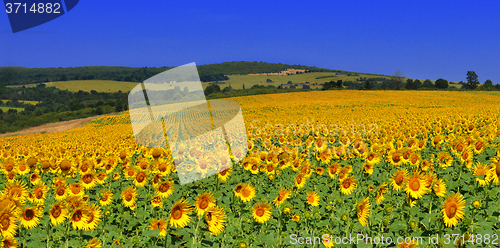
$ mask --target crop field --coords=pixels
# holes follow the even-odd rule
[[[18,111],[19,112],[24,111],[24,108],[14,107],[5,107],[4,106],[0,107],[0,109],[4,112],[6,112],[10,109],[14,109]]]
[[[98,92],[117,92],[121,90],[123,92],[128,92],[139,83],[128,82],[124,82],[107,80],[77,80],[75,81],[61,81],[53,82],[52,84],[59,89],[64,90],[68,90],[74,92],[76,92],[80,90],[90,92],[91,90],[95,90]]]
[[[40,101],[36,101],[22,100],[17,100],[20,102],[28,104],[35,105],[39,103],[40,103]],[[11,100],[0,100],[1,101],[3,101],[5,103]]]
[[[256,84],[263,85],[272,85],[276,87],[282,84],[287,84],[288,81],[292,81],[293,84],[297,83],[298,84],[307,82],[311,83],[321,83],[340,80],[347,81],[355,81],[362,76],[363,78],[384,77],[389,78],[386,76],[382,76],[370,74],[366,74],[360,73],[356,75],[354,73],[350,76],[341,74],[337,75],[333,72],[313,72],[311,73],[306,73],[290,75],[282,75],[284,76],[276,75],[229,75],[229,80],[223,81],[226,83],[220,85],[222,89],[230,84],[232,88],[237,89],[242,89],[244,84],[247,89]],[[203,87],[206,88],[209,84],[209,82],[203,82]],[[266,82],[267,78],[274,82]],[[316,88],[315,86],[311,86],[312,88]]]
[[[178,175],[195,174],[204,177],[212,168],[205,166],[177,169],[173,161],[182,160],[180,152],[173,154],[168,147],[143,147],[136,143],[128,114],[99,118],[81,127],[62,132],[0,138],[0,233],[4,247],[120,247],[498,247],[500,228],[500,99],[498,94],[483,92],[425,91],[323,91],[261,95],[231,98],[241,105],[246,128],[248,153],[244,154],[232,149],[231,158],[243,158],[218,174],[181,186]],[[204,162],[209,153],[214,166],[228,163],[224,156],[206,147],[183,151],[189,159]],[[355,237],[356,243],[341,243],[343,237]],[[182,116],[196,122],[198,115]]]

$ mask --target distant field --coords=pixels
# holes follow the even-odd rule
[[[53,86],[58,88],[58,89],[71,91],[73,92],[77,92],[80,90],[90,92],[91,90],[95,90],[98,92],[117,92],[120,90],[123,92],[128,92],[139,83],[105,80],[77,80],[75,81],[60,81],[44,83],[47,87]],[[27,84],[25,85],[20,85],[6,86],[9,87],[23,87],[21,86],[30,87],[34,87],[38,84]]]
[[[389,78],[386,76],[382,76],[370,74],[366,74],[360,73],[355,76],[349,76],[341,74],[337,75],[333,72],[311,72],[313,73],[308,73],[289,75],[282,76],[266,75],[227,75],[230,79],[226,81],[226,85],[220,85],[222,89],[230,84],[233,89],[242,89],[244,83],[245,84],[245,88],[249,88],[253,85],[257,84],[266,85],[272,85],[276,87],[282,84],[287,84],[288,81],[292,81],[293,84],[297,83],[297,84],[306,82],[313,83],[321,83],[340,80],[345,81],[351,81],[355,82],[359,77],[365,78],[384,77]],[[210,84],[207,82],[203,82],[203,87],[206,87]],[[274,82],[269,83],[265,81],[269,79]],[[313,85],[312,88],[316,88]]]
[[[337,75],[333,72],[314,72],[312,73],[307,73],[281,76],[275,75],[229,75],[230,80],[222,81],[226,84],[220,84],[221,89],[230,85],[234,89],[242,89],[244,84],[247,89],[257,84],[266,86],[271,85],[277,87],[282,84],[287,84],[288,81],[292,81],[293,84],[298,84],[308,82],[312,84],[315,83],[322,84],[326,82],[341,80],[345,82],[350,81],[356,82],[356,80],[360,78],[366,79],[377,77],[382,77],[389,78],[389,76],[385,76],[370,74],[365,74],[361,73],[349,76],[341,74]],[[139,83],[133,82],[127,82],[104,80],[79,80],[75,81],[61,81],[44,83],[48,86],[54,86],[62,90],[68,90],[74,92],[76,92],[80,90],[90,92],[91,90],[95,90],[99,92],[117,92],[120,90],[123,92],[128,92]],[[461,88],[461,84],[449,82],[451,87]],[[210,82],[202,82],[203,88],[206,88]],[[321,85],[311,85],[311,88],[321,88]],[[33,87],[37,84],[28,84],[24,87]],[[267,79],[274,81],[268,83]],[[422,82],[426,79],[419,79]],[[24,85],[19,85],[15,87],[20,87]],[[10,88],[15,86],[6,86]]]
[[[24,108],[12,107],[0,107],[0,109],[4,112],[6,112],[10,109],[15,109],[19,112],[24,111]]]
[[[5,87],[13,88],[17,87],[21,87],[23,86],[27,88],[35,87],[37,87],[35,86],[39,84],[26,84],[22,85],[10,85]],[[54,86],[52,82],[47,82],[45,83],[44,83],[47,87]]]
[[[100,80],[79,80],[77,81],[63,81],[53,82],[53,86],[54,86],[62,90],[68,90],[73,92],[77,92],[80,90],[89,92],[92,90],[99,92],[117,92],[121,90],[123,92],[128,92],[139,83],[127,82],[116,81]]]
[[[34,101],[22,100],[18,100],[18,101],[23,103],[35,105],[41,102],[39,101]],[[1,101],[3,101],[5,103],[11,100],[0,100]]]

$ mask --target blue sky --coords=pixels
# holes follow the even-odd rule
[[[13,34],[11,30],[6,12],[0,13],[0,66],[53,67],[67,67],[103,65],[110,66],[177,66],[193,62],[198,64],[219,63],[229,61],[258,61],[316,66],[325,68],[390,75],[399,68],[406,77],[435,80],[441,77],[451,81],[465,81],[467,70],[475,70],[481,83],[490,78],[494,84],[500,83],[500,1],[408,1],[318,1],[314,2],[280,1],[106,1],[82,0],[73,10],[52,21],[34,28]]]

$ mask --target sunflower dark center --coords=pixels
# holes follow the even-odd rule
[[[55,206],[52,210],[51,212],[52,216],[56,218],[60,216],[62,212],[61,213],[61,208],[59,206]]]
[[[256,215],[260,217],[262,217],[263,216],[265,212],[263,208],[260,208],[256,210]]]
[[[183,214],[182,209],[178,206],[174,208],[172,212],[172,218],[176,220],[180,219],[181,218]]]
[[[131,201],[133,197],[132,194],[133,193],[127,192],[125,196],[125,200],[127,201]]]
[[[246,198],[247,197],[249,197],[251,193],[250,189],[246,188],[244,189],[243,190],[241,194],[242,196]]]
[[[457,208],[456,204],[453,203],[449,204],[446,212],[446,213],[448,217],[448,218],[452,218],[456,215],[457,209]]]
[[[208,199],[204,198],[200,201],[200,205],[199,203],[201,209],[206,209],[208,207],[209,203]]]
[[[92,175],[88,174],[86,175],[84,175],[83,180],[86,184],[90,184],[91,183],[93,178]]]
[[[342,183],[343,188],[345,189],[349,188],[351,184],[350,180],[344,180]]]
[[[73,220],[77,222],[81,220],[83,215],[82,211],[80,210],[76,210],[72,217]]]
[[[23,218],[26,220],[28,220],[28,221],[33,219],[35,214],[34,215],[34,211],[32,209],[28,209],[26,210],[25,210]]]
[[[397,185],[401,185],[404,179],[404,176],[402,174],[398,174],[396,177],[395,181]]]
[[[2,226],[2,229],[5,230],[9,227],[10,223],[10,219],[8,214],[4,214],[0,219],[0,222]]]
[[[418,191],[420,187],[420,183],[417,179],[413,179],[411,183],[410,182],[410,186],[411,190],[416,191]]]

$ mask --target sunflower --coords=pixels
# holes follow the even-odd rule
[[[495,183],[497,186],[500,180],[500,156],[496,155],[498,156],[494,158],[490,168],[490,177],[493,183]],[[500,150],[499,151],[500,153]]]
[[[101,172],[96,175],[96,180],[97,178],[96,182],[101,185],[104,185],[106,179],[107,181],[108,177],[108,174],[104,173],[105,172]]]
[[[222,182],[225,182],[229,177],[230,175],[231,177],[231,172],[234,170],[230,167],[218,173],[217,175]]]
[[[29,173],[30,172],[30,168],[26,162],[22,159],[18,161],[17,169],[17,173],[20,175],[24,175]]]
[[[214,196],[210,193],[212,192],[205,192],[197,197],[195,201],[195,205],[196,211],[198,215],[203,215],[206,210],[210,207],[214,205],[216,200]]]
[[[476,178],[476,179],[482,187],[488,184],[489,184],[490,178],[490,170],[485,164],[481,163],[477,163],[475,167],[474,168],[474,174],[472,175],[480,176],[484,176],[483,178],[477,177]]]
[[[318,206],[319,204],[320,199],[319,195],[315,192],[314,191],[310,191],[307,195],[307,203],[312,206]]]
[[[47,195],[48,190],[48,186],[46,184],[42,182],[39,184],[32,190],[33,200],[34,201],[38,204],[43,204]]]
[[[271,209],[272,209],[271,205],[270,205],[265,202],[259,202],[254,205],[252,214],[256,221],[260,223],[263,223],[269,220],[271,216]]]
[[[441,179],[438,179],[436,183],[434,184],[433,189],[435,193],[438,197],[444,197],[446,193],[446,186],[445,182]]]
[[[107,190],[104,190],[100,193],[99,202],[101,206],[106,206],[110,205],[112,201],[113,193],[111,191]]]
[[[31,229],[37,226],[40,222],[41,213],[40,213],[36,207],[30,207],[28,208],[23,208],[21,212],[20,223],[25,229]]]
[[[284,201],[290,197],[290,191],[289,191],[285,189],[281,188],[279,191],[278,196],[274,199],[272,203],[276,206],[278,206],[284,203]]]
[[[15,238],[13,237],[4,237],[1,241],[0,243],[0,247],[5,248],[17,248],[17,242]]]
[[[250,184],[247,184],[241,189],[240,198],[243,202],[247,202],[252,200],[255,196],[255,190],[254,186]]]
[[[91,239],[83,248],[101,248],[101,243],[99,239],[95,237]]]
[[[96,204],[91,204],[93,205],[89,205],[86,209],[85,215],[88,217],[83,228],[83,230],[95,230],[95,229],[100,221],[101,216],[101,212],[99,208]]]
[[[163,198],[167,198],[173,193],[174,189],[174,185],[172,180],[169,179],[159,184],[155,191],[155,193]]]
[[[59,201],[63,200],[69,196],[69,189],[67,185],[63,184],[64,185],[57,186],[55,189],[54,196],[55,200]]]
[[[396,171],[391,180],[391,184],[394,190],[398,191],[404,188],[404,187],[408,180],[408,174],[407,170],[403,168],[404,169],[398,169],[400,170]]]
[[[306,179],[302,173],[300,173],[296,176],[295,181],[295,186],[299,189],[304,187],[306,182]]]
[[[374,165],[373,164],[365,163],[363,166],[363,168],[365,172],[366,173],[370,175],[373,174],[374,169]]]
[[[67,207],[61,202],[55,202],[51,207],[49,211],[49,215],[53,226],[56,226],[62,223],[68,217],[69,211]]]
[[[74,229],[77,230],[83,230],[85,227],[89,218],[87,218],[89,217],[85,214],[86,210],[84,206],[79,206],[79,207],[74,209],[74,210],[69,217],[70,220]]]
[[[72,183],[71,185],[70,183],[69,190],[70,188],[69,192],[71,196],[83,196],[85,193],[83,188],[81,184],[79,183]]]
[[[205,215],[205,219],[208,225],[209,230],[211,234],[212,235],[216,236],[222,232],[224,228],[224,224],[226,221],[227,217],[224,210],[221,208],[215,205],[213,205],[206,210]]]
[[[0,227],[1,235],[4,237],[12,237],[16,235],[17,224],[17,220],[20,214],[20,210],[14,204],[10,203],[11,204],[6,204],[6,206],[2,206],[2,209],[0,209]]]
[[[368,221],[368,217],[370,212],[371,205],[369,201],[369,197],[365,197],[357,206],[357,216],[359,221],[362,226],[366,226]]]
[[[445,202],[441,211],[443,214],[443,218],[444,222],[447,227],[452,227],[457,225],[458,221],[458,220],[462,219],[465,213],[464,210],[465,200],[464,200],[462,195],[458,192],[454,194],[452,194],[447,196]]]
[[[335,175],[339,172],[340,165],[336,163],[332,163],[328,168],[328,173],[331,179],[335,179]]]
[[[388,192],[387,187],[387,183],[384,182],[384,183],[379,186],[376,192],[376,201],[377,205],[381,203],[385,198],[384,198],[383,194]]]
[[[186,226],[189,222],[191,218],[189,214],[193,213],[191,207],[187,201],[183,199],[181,199],[181,200],[174,204],[171,211],[170,216],[170,225],[171,227],[175,225],[176,228],[182,228]]]
[[[135,204],[137,200],[137,191],[133,186],[129,186],[123,190],[121,194],[122,198],[122,204],[126,207],[130,207],[130,208],[134,207]]]
[[[153,219],[149,227],[150,230],[159,230],[161,236],[166,236],[167,232],[166,233],[167,223],[164,219],[160,218],[161,219]]]
[[[341,193],[344,194],[348,195],[352,193],[357,186],[357,184],[356,180],[353,176],[349,175],[342,181],[341,180],[340,187]]]
[[[473,149],[475,154],[480,154],[486,149],[486,145],[487,145],[483,140],[480,140],[476,141],[473,145]]]
[[[299,222],[300,220],[300,216],[298,215],[294,215],[293,217],[292,215],[292,220],[295,222]]]
[[[407,182],[405,190],[409,196],[410,194],[412,198],[417,199],[421,198],[424,194],[426,194],[428,189],[427,182],[419,171],[415,171],[409,176],[408,180],[408,184]]]
[[[403,159],[403,153],[397,150],[392,150],[388,155],[387,157],[389,161],[394,167],[398,167],[404,162]]]
[[[16,179],[12,182],[8,182],[5,187],[3,191],[5,196],[15,201],[19,201],[22,202],[27,199],[28,195],[28,190],[25,183]]]
[[[136,187],[140,188],[145,186],[147,182],[148,174],[146,171],[138,171],[136,175],[135,174],[134,182],[133,182]]]
[[[244,183],[239,183],[239,184],[235,186],[234,192],[236,197],[241,197],[241,191],[245,185]]]
[[[96,184],[96,177],[92,170],[87,172],[88,173],[82,174],[81,178],[80,183],[85,189],[89,189],[93,188]]]

